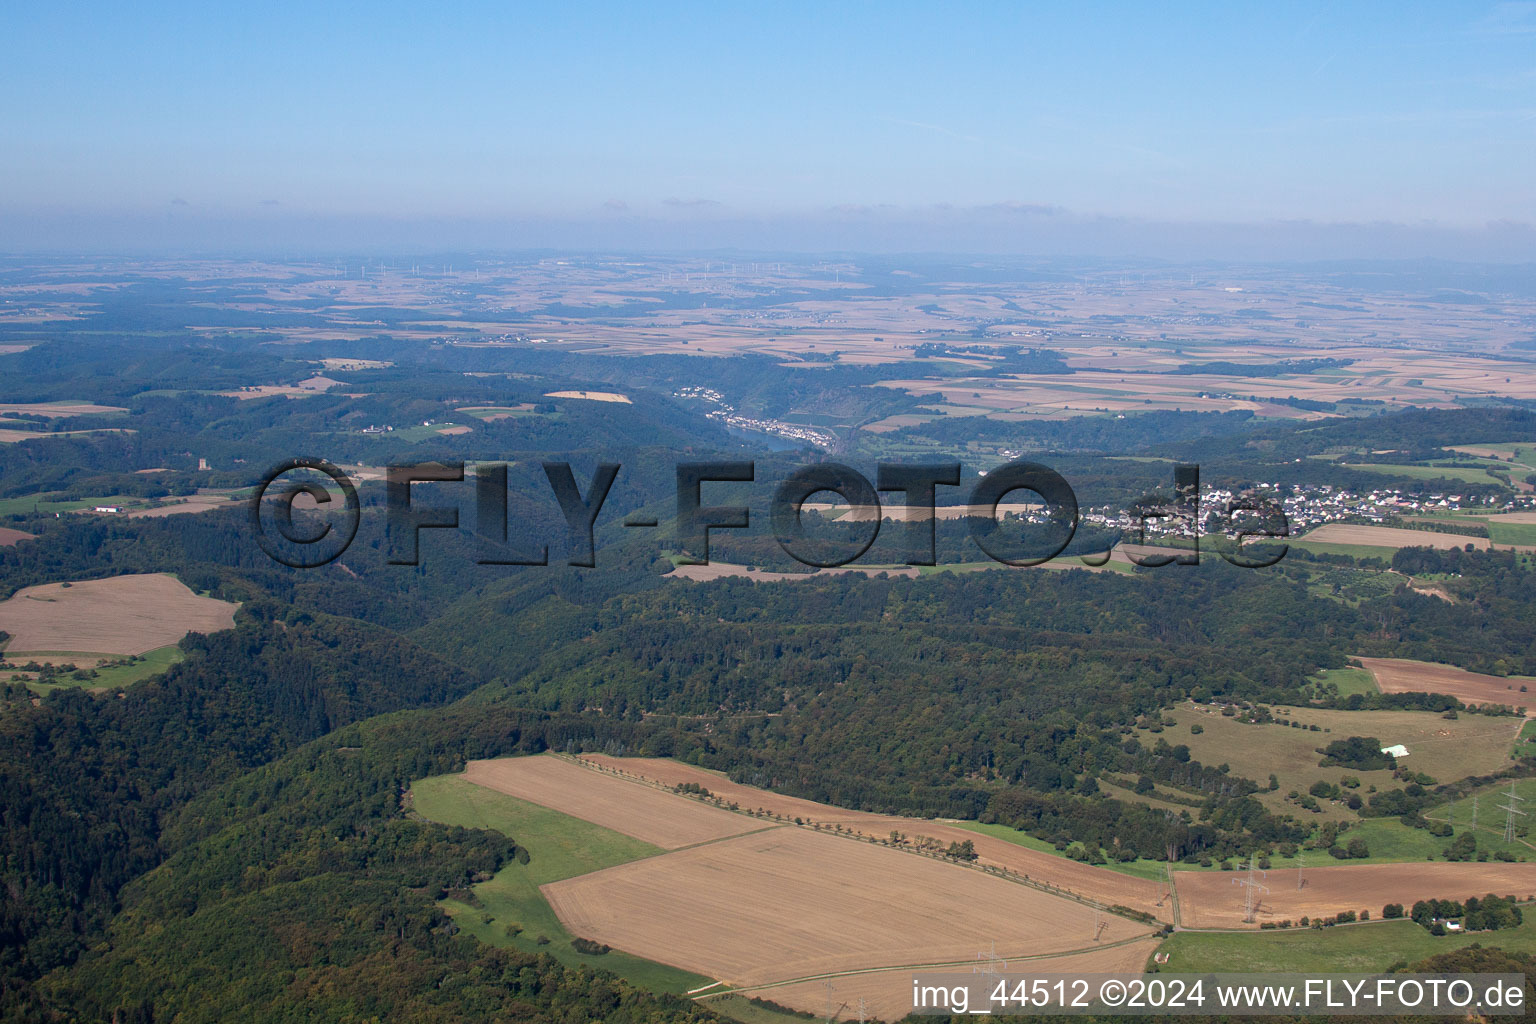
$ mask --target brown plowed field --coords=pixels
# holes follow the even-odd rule
[[[467,781],[609,828],[668,850],[763,828],[763,823],[747,817],[585,768],[555,755],[469,761],[464,776]]]
[[[841,825],[860,834],[884,840],[894,830],[913,838],[926,835],[946,847],[952,842],[972,841],[981,863],[997,865],[1051,885],[1106,904],[1127,906],[1171,921],[1171,903],[1163,899],[1168,885],[1058,857],[940,821],[854,811],[731,782],[723,775],[668,759],[648,758],[618,758],[588,754],[586,760],[670,786],[694,782],[728,802],[737,802],[743,810],[763,809],[787,818]]]
[[[49,651],[128,655],[139,654],[177,643],[191,631],[209,633],[231,628],[237,605],[197,595],[169,574],[138,574],[64,584],[45,584],[24,588],[0,605],[0,629],[13,635],[7,649],[14,652]]]
[[[973,870],[860,841],[788,826],[781,826],[548,884],[541,890],[569,931],[638,955],[737,984],[758,984],[843,970],[969,960],[992,942],[1003,957],[1071,951],[1093,946],[1096,922],[1104,943],[1148,933],[1148,927],[1109,914],[1098,918],[1087,906]]]
[[[838,1020],[856,1020],[860,998],[864,999],[866,1012],[873,1018],[888,1021],[900,1020],[912,1011],[912,968],[858,973],[833,977],[832,1005]],[[1054,957],[1009,961],[997,970],[1013,973],[1142,973],[1147,960],[1160,943],[1158,939],[1146,939],[1106,949]],[[802,1011],[824,1015],[827,1003],[827,991],[823,980],[812,980],[748,990],[745,995],[772,1001]],[[973,967],[956,968],[955,984],[974,981]]]
[[[1357,659],[1374,677],[1382,693],[1427,692],[1446,694],[1473,705],[1498,704],[1520,707],[1536,708],[1536,692],[1522,693],[1520,688],[1536,682],[1528,677],[1501,677],[1470,672],[1453,666],[1404,659],[1362,658]]]
[[[1261,882],[1271,890],[1263,895],[1257,915],[1257,922],[1332,916],[1338,912],[1367,910],[1377,919],[1386,903],[1400,903],[1409,908],[1417,900],[1429,898],[1463,899],[1486,894],[1515,895],[1524,899],[1536,894],[1536,863],[1416,863],[1318,867],[1303,870],[1304,887],[1297,891],[1295,869],[1271,870]],[[1258,927],[1243,923],[1244,895],[1238,880],[1247,876],[1242,872],[1176,871],[1174,875],[1179,898],[1181,927],[1189,928],[1231,928]]]
[[[1490,548],[1489,538],[1397,528],[1331,523],[1316,528],[1297,540],[1301,543],[1309,542],[1354,545],[1377,546],[1385,548],[1426,547],[1438,549],[1463,548],[1469,544],[1478,549]]]
[[[18,543],[24,540],[33,539],[34,535],[22,531],[4,527],[0,527],[0,547],[10,546]]]

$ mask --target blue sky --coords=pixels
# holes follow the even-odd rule
[[[77,232],[147,221],[211,225],[493,223],[560,226],[597,244],[643,223],[664,238],[730,241],[729,223],[772,225],[792,244],[796,229],[838,222],[880,226],[986,222],[995,211],[1040,221],[1160,224],[1386,223],[1479,233],[1491,222],[1536,223],[1536,3],[1279,5],[777,3],[772,5],[455,4],[255,5],[59,3],[11,0],[0,8],[0,222],[23,239],[53,223]]]

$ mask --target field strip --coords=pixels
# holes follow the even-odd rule
[[[977,961],[974,957],[970,959],[937,962],[887,965],[828,972],[727,989],[698,997],[699,1001],[725,995],[762,991],[800,983],[822,981],[826,979],[864,975],[888,971],[941,969],[951,967],[976,967]],[[1062,957],[1100,952],[1145,941],[1153,932],[1075,949],[1013,956],[999,953],[999,958],[1010,963],[1057,959]]]
[[[610,773],[606,785],[592,785],[589,773],[577,766],[574,759],[551,754],[469,761],[463,774],[464,781],[522,799],[624,834],[662,848],[670,850],[757,830],[725,809],[679,798],[668,791],[664,797],[653,789]]]

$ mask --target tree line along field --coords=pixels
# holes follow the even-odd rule
[[[843,834],[722,809],[647,783],[553,755],[471,763],[467,774],[422,780],[411,787],[414,810],[430,820],[503,830],[529,851],[528,865],[514,864],[474,888],[472,900],[457,895],[445,904],[460,925],[489,942],[547,949],[566,959],[584,957],[569,942],[575,936],[605,944],[639,959],[588,958],[670,984],[722,982],[711,994],[772,985],[763,997],[804,1010],[816,1010],[822,985],[794,987],[793,982],[828,973],[971,961],[990,942],[1012,957],[1069,956],[1084,969],[1108,970],[1143,961],[1151,947],[1151,926],[994,874],[880,845],[849,830]],[[906,1010],[910,980],[896,972],[865,997]],[[782,809],[819,812],[829,823],[837,809],[800,800]],[[646,832],[661,843],[636,840],[634,832]],[[1142,882],[1099,871],[1116,882]],[[1045,858],[1065,867],[1082,867],[1058,858]]]
[[[910,966],[965,963],[994,941],[999,956],[1037,971],[1137,971],[1158,945],[1148,926],[1000,877],[871,842],[875,828],[904,823],[909,830],[969,836],[981,852],[993,841],[1048,865],[1074,881],[1115,879],[1167,892],[1165,882],[1097,869],[1012,842],[950,823],[853,812],[732,782],[720,774],[666,759],[586,755],[584,760],[546,755],[471,763],[467,774],[423,779],[412,786],[413,809],[430,820],[503,831],[531,853],[527,864],[515,864],[443,904],[462,927],[486,942],[548,952],[570,963],[596,963],[642,983],[709,998],[745,994],[813,1013],[825,1011],[825,979],[834,981],[834,1003],[863,999],[867,1011],[893,1019],[909,1008]],[[1166,970],[1238,969],[1272,942],[1293,959],[1316,932],[1254,933],[1259,924],[1364,911],[1377,918],[1384,904],[1495,893],[1536,898],[1536,863],[1317,863],[1297,869],[1288,864],[1262,873],[1255,923],[1244,921],[1245,899],[1236,871],[1172,871],[1178,929],[1164,950],[1178,957]],[[1436,945],[1421,927],[1400,922],[1383,926],[1339,926],[1326,934],[1368,969],[1465,944]],[[1224,947],[1183,929],[1217,929],[1236,943],[1225,959],[1211,957]],[[577,937],[612,946],[614,952],[592,957],[570,945]],[[719,1008],[739,1017],[744,1004],[726,1000]],[[1106,900],[1116,885],[1088,895]],[[644,830],[661,843],[635,839]]]
[[[851,810],[733,782],[723,774],[663,758],[615,757],[599,754],[584,754],[582,759],[612,772],[668,787],[690,786],[703,788],[725,803],[735,803],[743,809],[767,811],[781,819],[843,831],[870,839],[888,840],[892,832],[901,832],[907,845],[945,849],[952,843],[972,842],[979,863],[993,865],[1048,887],[1113,905],[1124,906],[1159,919],[1172,920],[1166,884],[1154,877],[1117,872],[1044,852],[1045,844],[1032,843],[1022,832],[1005,840],[990,830],[977,831],[975,823],[913,818]]]
[[[547,758],[470,761],[462,777],[468,782],[571,814],[665,849],[675,849],[755,830],[759,826],[750,819],[693,801],[679,802],[674,796],[648,787],[603,785],[600,779],[563,759]]]

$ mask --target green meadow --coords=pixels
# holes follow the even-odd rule
[[[533,953],[547,953],[568,966],[607,970],[636,984],[654,990],[681,993],[710,983],[711,979],[615,950],[603,955],[578,954],[571,946],[572,935],[562,925],[538,889],[542,885],[662,853],[660,848],[611,830],[465,781],[461,776],[451,775],[421,779],[411,786],[412,808],[424,819],[445,824],[493,830],[509,836],[529,854],[528,864],[511,863],[490,880],[473,887],[474,904],[453,898],[443,901],[444,910],[467,932],[486,943]],[[511,935],[509,925],[522,929]]]

